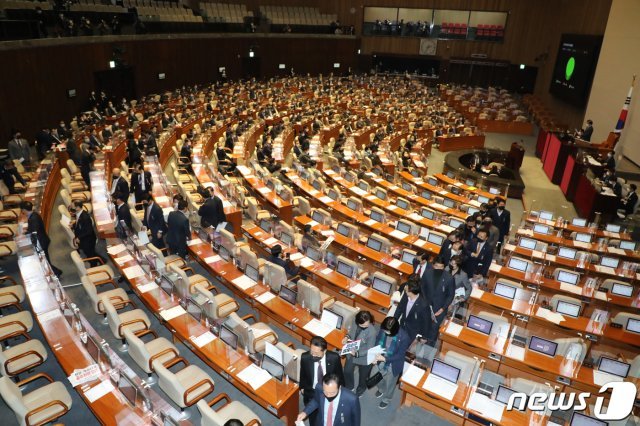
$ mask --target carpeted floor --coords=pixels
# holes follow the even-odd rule
[[[119,341],[114,339],[109,329],[92,310],[83,289],[79,284],[79,279],[69,255],[71,249],[59,226],[59,214],[56,207],[52,214],[49,233],[52,240],[50,250],[53,263],[64,271],[63,282],[70,296],[81,308],[82,312],[92,323],[98,332],[114,348],[119,347]],[[522,138],[526,148],[526,155],[521,172],[526,185],[525,196],[527,208],[544,209],[568,217],[576,214],[572,206],[566,202],[558,187],[549,183],[541,168],[540,162],[534,155],[535,137]],[[380,410],[377,406],[379,402],[373,395],[375,391],[371,390],[361,398],[362,425],[444,425],[449,423],[422,409],[415,407],[400,407],[400,391],[396,392],[395,396],[390,406],[384,410]],[[225,392],[233,399],[243,402],[258,414],[265,425],[277,425],[281,423],[278,419],[259,406],[199,360],[188,348],[179,343],[180,354],[191,363],[199,366],[209,373],[214,380],[216,385],[215,394]],[[87,407],[74,391],[71,391],[73,406],[72,411],[60,420],[64,423],[92,425],[98,423]],[[46,372],[57,380],[67,380],[49,348],[49,358],[44,366],[37,368],[35,372]],[[508,149],[511,143],[521,138],[508,135],[489,134],[487,138],[487,146]],[[517,227],[523,210],[522,201],[509,199],[506,207],[512,212],[512,221]],[[0,401],[0,417],[4,426],[18,424],[13,414],[3,401]],[[442,170],[442,160],[444,155],[435,149],[429,162],[429,170],[434,173]],[[5,260],[1,265],[10,275],[19,275],[14,260]],[[161,336],[170,338],[170,333],[150,315],[153,322],[153,328]],[[292,341],[299,345],[285,330],[274,327],[278,333],[280,340],[286,342]],[[141,377],[145,376],[125,352],[121,356]],[[199,414],[196,408],[191,408],[192,420],[195,424],[199,424]],[[36,325],[30,334],[44,342],[40,331]],[[250,313],[250,308],[241,301],[241,314]],[[219,290],[230,294],[226,288],[210,277]],[[206,274],[198,264],[192,264],[197,273]],[[106,259],[104,245],[100,244],[99,251]],[[131,295],[139,307],[144,307],[132,293]],[[128,289],[127,283],[122,283],[121,287]],[[153,388],[162,394],[156,384]]]

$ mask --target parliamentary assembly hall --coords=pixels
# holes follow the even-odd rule
[[[640,105],[639,0],[0,0],[0,425],[245,426],[640,426]]]

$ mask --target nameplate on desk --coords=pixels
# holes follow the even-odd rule
[[[276,297],[274,294],[268,291],[256,297],[255,300],[264,305]]]
[[[446,329],[446,333],[453,336],[458,337],[460,334],[463,328],[463,326],[459,324],[450,321]]]
[[[156,289],[158,288],[158,286],[155,282],[151,282],[149,283],[137,286],[137,288],[140,293],[143,294]]]
[[[197,337],[192,336],[190,340],[199,348],[201,348],[207,344],[213,341],[217,338],[214,334],[209,331],[208,331]]]
[[[359,283],[358,283],[347,289],[351,292],[355,294],[359,295],[364,291],[368,288],[367,287]]]
[[[145,272],[138,264],[128,267],[123,270],[123,274],[129,279],[134,279],[145,275]]]
[[[178,306],[163,310],[160,312],[160,316],[166,321],[169,321],[182,315],[187,313],[186,312],[185,310],[182,306],[178,305]]]
[[[99,384],[87,390],[84,394],[88,401],[92,403],[115,390],[115,388],[111,380],[104,380]]]
[[[246,291],[247,290],[252,287],[256,285],[256,282],[255,282],[245,275],[242,275],[232,280],[232,283],[241,289]]]
[[[323,323],[317,319],[313,318],[308,323],[303,326],[303,329],[307,330],[313,335],[318,335],[316,336],[324,337],[335,329]]]
[[[276,238],[272,237],[266,239],[263,243],[268,246],[274,245],[274,244],[278,243],[278,240]]]
[[[100,376],[101,372],[100,368],[98,364],[94,363],[82,369],[74,369],[72,373],[68,378],[72,386],[73,387],[97,380]]]
[[[405,382],[417,388],[419,382],[423,377],[426,371],[412,364],[405,362],[403,372],[401,379]]]
[[[525,348],[511,344],[510,344],[507,349],[506,354],[507,357],[521,361],[524,360],[525,354]]]
[[[213,255],[215,256],[210,256],[204,259],[205,263],[210,264],[215,263],[223,259],[218,255]]]
[[[486,396],[476,392],[474,392],[470,397],[467,406],[468,409],[481,413],[482,417],[498,422],[500,422],[502,418],[505,406],[497,401],[491,399]]]
[[[187,244],[187,245],[192,246],[199,244],[202,244],[202,240],[198,238],[194,238],[196,239],[189,240]]]
[[[432,374],[429,374],[423,385],[423,389],[427,390],[448,400],[451,401],[455,395],[458,389],[458,385],[436,376]]]

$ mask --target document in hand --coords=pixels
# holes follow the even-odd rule
[[[386,353],[384,348],[383,348],[379,345],[376,346],[368,350],[367,355],[367,364],[371,364],[375,362],[375,359],[377,355]]]

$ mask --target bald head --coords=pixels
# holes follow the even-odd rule
[[[121,173],[119,168],[115,168],[112,170],[112,174],[114,178],[116,177],[120,177],[120,173]]]

